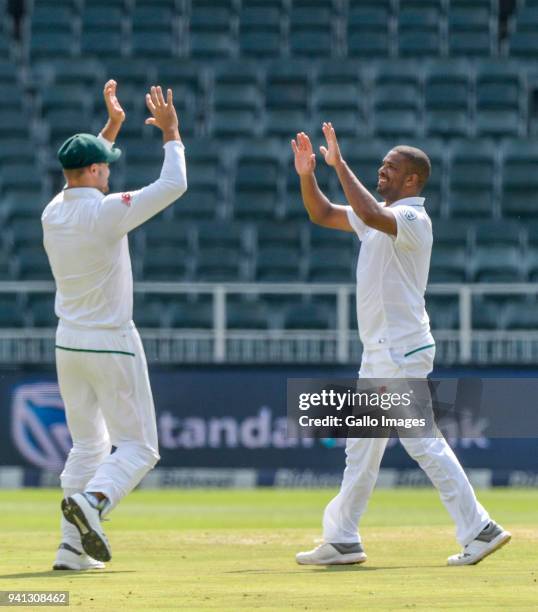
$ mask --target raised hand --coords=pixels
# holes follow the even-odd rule
[[[320,146],[320,151],[324,158],[326,163],[331,166],[335,166],[342,162],[343,159],[339,147],[334,128],[330,122],[328,123],[323,123],[322,129],[327,142],[327,147]]]
[[[152,116],[146,119],[145,123],[148,125],[153,125],[162,130],[164,138],[170,140],[179,139],[178,117],[173,102],[173,93],[171,89],[167,89],[167,96],[165,101],[161,86],[152,86],[149,93],[146,94],[146,104]]]
[[[297,134],[296,140],[292,139],[291,144],[295,160],[295,169],[300,176],[314,173],[316,163],[311,142],[307,134],[303,132]]]
[[[121,124],[125,119],[125,113],[118,100],[116,93],[117,84],[116,81],[111,79],[112,80],[107,81],[104,87],[103,94],[110,121],[114,123]]]

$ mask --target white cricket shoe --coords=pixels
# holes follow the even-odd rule
[[[82,546],[85,553],[89,556],[99,561],[109,561],[111,558],[111,549],[107,538],[101,526],[100,515],[99,509],[93,506],[84,494],[77,493],[72,496],[62,500],[61,507],[65,519],[75,526],[80,533]]]
[[[496,551],[509,542],[511,538],[511,533],[505,530],[495,522],[491,521],[479,534],[475,539],[465,546],[461,553],[449,557],[447,561],[449,566],[473,565],[478,563],[487,556]]]
[[[297,563],[303,565],[323,565],[356,564],[365,562],[367,557],[360,543],[353,543],[349,544],[341,543],[323,543],[310,551],[297,553],[296,558]]]
[[[92,558],[85,553],[76,549],[67,543],[64,542],[60,544],[53,567],[53,570],[73,570],[78,571],[94,569],[105,569],[105,564]]]

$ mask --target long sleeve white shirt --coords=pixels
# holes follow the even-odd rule
[[[164,145],[165,155],[160,177],[153,183],[137,191],[105,195],[96,188],[74,188],[64,189],[47,205],[42,215],[44,246],[47,253],[56,285],[55,312],[60,321],[69,325],[91,328],[115,328],[123,326],[132,320],[133,300],[133,283],[127,233],[148,220],[180,197],[187,189],[186,168],[183,144],[179,141],[169,141]]]

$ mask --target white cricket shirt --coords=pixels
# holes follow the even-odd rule
[[[357,264],[357,316],[360,339],[365,349],[388,348],[403,348],[411,350],[434,342],[430,330],[429,319],[425,309],[424,295],[427,283],[433,238],[431,221],[423,206],[424,197],[408,197],[389,205],[395,214],[397,225],[397,236],[393,236],[369,227],[359,218],[350,206],[346,207],[349,221],[362,243]]]
[[[45,249],[47,253],[56,285],[55,312],[61,323],[88,328],[115,328],[123,326],[132,320],[133,300],[133,283],[127,233],[143,223],[172,203],[186,191],[187,186],[184,147],[180,141],[169,141],[164,145],[165,155],[160,177],[153,183],[137,191],[105,195],[96,188],[74,188],[64,189],[47,205],[42,215]],[[103,140],[111,147],[112,143]]]

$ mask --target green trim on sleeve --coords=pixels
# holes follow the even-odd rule
[[[434,342],[433,344],[423,345],[425,346],[420,347],[409,352],[404,354],[404,357],[407,357],[411,355],[420,351],[425,350],[429,348],[435,347],[435,346]]]
[[[81,349],[66,347],[58,345],[55,345],[56,350],[57,349],[74,352],[96,353],[101,354],[120,354],[135,357],[135,353],[125,351],[103,350],[85,349]]]

